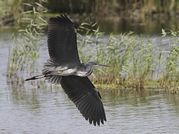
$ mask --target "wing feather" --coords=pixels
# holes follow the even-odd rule
[[[60,65],[75,65],[80,63],[80,62],[77,49],[77,42],[76,33],[73,24],[69,18],[65,15],[61,15],[61,16],[50,18],[48,24],[48,47],[49,53],[51,60],[52,60]]]
[[[66,76],[61,78],[61,83],[62,87],[67,94],[69,98],[73,101],[81,113],[85,118],[87,121],[88,119],[91,125],[92,122],[95,126],[96,124],[100,125],[100,123],[104,123],[105,120],[106,122],[106,116],[104,110],[103,103],[102,105],[101,99],[99,95],[99,92],[96,91],[94,86],[87,77],[70,76]]]

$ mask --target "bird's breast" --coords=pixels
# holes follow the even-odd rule
[[[82,77],[85,77],[91,75],[92,71],[93,70],[77,70],[75,75]]]
[[[61,70],[57,70],[57,74],[62,76],[66,76],[73,75],[76,73],[76,68],[67,68],[69,69]]]
[[[76,70],[76,68],[69,68],[71,69],[64,70],[62,74],[63,74],[63,76],[67,75],[71,75],[75,74]]]

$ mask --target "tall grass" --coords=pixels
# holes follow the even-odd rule
[[[142,90],[149,87],[156,88],[174,89],[178,89],[179,85],[179,55],[178,36],[178,32],[167,32],[164,30],[162,31],[163,35],[161,39],[170,36],[171,40],[169,44],[167,44],[168,50],[164,50],[158,46],[157,46],[150,40],[146,38],[142,38],[139,36],[131,32],[131,33],[116,35],[111,34],[110,36],[104,35],[106,34],[100,32],[96,24],[82,23],[78,31],[79,32],[85,34],[85,36],[78,34],[78,39],[79,51],[82,61],[86,62],[90,60],[109,65],[109,67],[105,68],[97,68],[94,73],[94,77],[91,78],[97,85],[104,86],[108,85],[108,88],[130,88],[138,90]],[[16,34],[14,37],[15,44],[11,49],[9,57],[8,72],[8,78],[14,82],[23,82],[23,74],[29,75],[35,71],[36,71],[35,64],[36,60],[38,57],[38,51],[39,47],[38,43],[43,32],[42,32],[44,28],[47,24],[45,20],[43,19],[42,14],[47,11],[43,6],[38,3],[34,3],[36,6],[30,4],[26,4],[26,6],[30,6],[33,9],[23,13],[21,18],[17,21],[23,25],[23,29],[19,30],[18,37]]]
[[[179,44],[179,40],[178,38],[179,32],[169,31],[169,32],[164,34],[165,37],[167,34],[172,36],[173,38],[174,36],[174,43],[173,41],[170,45],[169,43],[170,47],[170,51],[168,53],[166,60],[165,68],[166,72],[163,76],[162,83],[161,85],[166,88],[169,88],[171,85],[172,87],[173,92],[178,92],[178,90],[176,91],[175,89],[179,89],[179,46],[178,42]]]
[[[23,12],[22,16],[18,21],[19,23],[24,25],[24,28],[18,30],[18,33],[14,34],[13,38],[14,42],[14,44],[10,50],[9,56],[8,71],[8,80],[19,83],[19,82],[23,82],[23,74],[31,73],[34,71],[35,71],[34,65],[39,55],[38,56],[38,51],[39,47],[38,43],[42,34],[42,31],[47,24],[45,20],[42,17],[42,12],[46,12],[46,9],[38,3],[34,3],[36,4],[36,7],[30,4],[26,4],[27,6],[31,6],[33,10],[25,12]]]
[[[167,33],[165,31],[165,37],[160,37],[161,39],[170,36],[171,40],[170,43],[164,46],[169,48],[167,51],[160,48],[160,44],[156,45],[150,40],[146,38],[142,38],[138,36],[133,33],[123,34],[117,36],[112,34],[108,37],[102,33],[101,34],[97,28],[92,34],[81,40],[79,40],[80,50],[84,52],[86,47],[89,52],[82,55],[84,61],[87,62],[87,60],[95,60],[101,63],[109,65],[109,68],[97,68],[95,72],[95,77],[92,78],[94,82],[98,85],[102,86],[107,85],[113,86],[116,88],[120,87],[123,88],[132,88],[138,90],[142,90],[145,88],[164,88],[170,89],[172,88],[177,89],[179,85],[178,83],[179,79],[179,49],[177,35],[178,33],[171,32]],[[108,39],[104,43],[104,37]]]

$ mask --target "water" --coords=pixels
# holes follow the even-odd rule
[[[118,19],[114,17],[113,19],[111,16],[111,19],[102,18],[98,18],[98,23],[101,31],[103,31],[106,33],[111,33],[111,32],[116,34],[121,33],[127,33],[131,31],[135,32],[136,34],[153,35],[161,35],[162,31],[161,29],[172,30],[177,31],[179,26],[178,19],[177,17],[172,17],[169,22],[168,19],[169,18],[161,18],[156,16],[155,18],[144,18],[140,20],[131,20],[130,17],[126,17],[126,19],[124,15],[124,18],[122,18]]]
[[[6,35],[0,38],[0,60],[2,64],[0,67],[0,133],[5,134],[79,134],[77,133],[87,134],[91,133],[96,134],[110,134],[108,133],[117,134],[152,134],[164,133],[169,134],[179,134],[179,96],[177,95],[154,92],[144,92],[140,94],[125,94],[118,91],[108,92],[110,91],[101,91],[102,96],[107,118],[107,122],[99,127],[95,127],[87,122],[82,116],[60,87],[51,86],[50,84],[45,84],[40,87],[33,83],[29,82],[21,85],[17,85],[7,82],[6,76],[7,68],[9,47],[12,46],[9,36]],[[40,70],[48,55],[47,54],[47,48],[45,44],[40,47],[40,60],[39,65]]]

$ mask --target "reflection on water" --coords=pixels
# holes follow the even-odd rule
[[[161,31],[162,29],[173,30],[178,30],[179,26],[178,19],[176,18],[171,18],[169,22],[168,19],[169,18],[162,19],[164,18],[144,18],[141,20],[137,21],[124,18],[118,18],[120,19],[113,18],[106,20],[106,18],[99,18],[98,23],[101,31],[103,31],[106,33],[111,33],[111,32],[116,34],[121,33],[126,33],[132,31],[138,34],[153,35],[161,35]]]
[[[179,95],[166,94],[155,92],[148,92],[136,93],[130,94],[122,93],[116,90],[111,92],[107,91],[101,91],[106,112],[107,118],[107,122],[100,127],[95,127],[89,124],[81,115],[77,109],[72,102],[68,99],[66,95],[61,88],[56,86],[52,86],[49,84],[42,81],[33,82],[29,82],[24,84],[19,84],[7,82],[6,77],[7,61],[8,53],[9,47],[12,43],[8,40],[0,40],[0,60],[3,64],[0,68],[0,129],[0,133],[9,133],[18,134],[22,133],[29,134],[60,134],[72,134],[81,133],[86,134],[90,133],[99,134],[107,134],[111,133],[115,134],[122,133],[120,134],[139,133],[157,133],[179,133]],[[48,55],[42,55],[39,65],[41,65],[40,70],[43,64]],[[46,51],[46,47],[42,47],[41,49]]]
[[[0,108],[1,106],[0,115],[1,118],[0,123],[0,132],[3,133],[32,133],[57,133],[68,133],[72,134],[79,133],[85,133],[83,134],[92,133],[100,134],[107,133],[105,134],[114,133],[137,133],[179,133],[179,106],[178,104],[179,96],[175,95],[152,93],[121,94],[119,91],[111,92],[101,91],[102,94],[107,116],[107,121],[104,126],[99,127],[95,127],[89,124],[81,115],[73,104],[67,97],[66,95],[60,87],[52,87],[48,85],[44,88],[37,88],[26,85],[25,87],[13,86],[1,86],[0,95]]]

